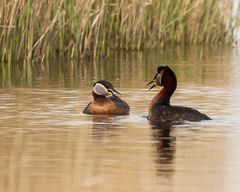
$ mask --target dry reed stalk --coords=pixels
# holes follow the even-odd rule
[[[169,44],[203,44],[201,45],[224,43],[231,43],[234,39],[234,32],[239,26],[239,5],[235,9],[237,14],[233,17],[231,13],[232,9],[232,1],[222,0],[176,0],[172,1],[158,0],[60,0],[53,1],[47,0],[40,1],[34,0],[1,0],[0,7],[0,59],[10,62],[19,61],[26,59],[27,61],[38,60],[42,62],[50,57],[59,56],[78,58],[92,54],[95,58],[99,55],[106,55],[111,49],[118,50],[122,49],[129,50],[140,50],[165,46]]]

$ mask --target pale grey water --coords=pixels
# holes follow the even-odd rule
[[[240,78],[240,54],[238,48],[199,49],[195,48],[183,50],[179,48],[162,51],[151,51],[147,53],[121,53],[99,61],[85,61],[78,63],[71,61],[46,64],[43,72],[33,68],[33,75],[12,71],[5,70],[1,77],[0,102],[0,192],[38,192],[55,191],[59,192],[92,191],[189,191],[193,192],[202,191],[239,191],[240,187],[240,92],[239,86]],[[168,127],[152,127],[146,119],[149,102],[160,88],[156,88],[149,92],[146,87],[146,83],[151,80],[156,71],[156,67],[163,64],[170,66],[176,73],[178,80],[178,87],[172,99],[172,104],[193,107],[210,116],[214,120],[197,123],[190,123]],[[91,100],[91,87],[93,82],[100,79],[106,79],[113,83],[116,89],[122,93],[121,97],[128,102],[131,108],[131,115],[122,117],[100,116],[85,115],[81,113],[83,109]]]

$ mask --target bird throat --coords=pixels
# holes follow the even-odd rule
[[[162,106],[164,105],[169,106],[170,104],[170,99],[176,88],[176,86],[164,86],[154,97],[151,103],[152,107],[153,105]]]

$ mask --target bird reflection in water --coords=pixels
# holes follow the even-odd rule
[[[172,125],[168,123],[162,123],[160,124],[156,124],[152,125],[152,135],[156,148],[156,156],[155,162],[156,160],[158,174],[172,174],[174,170],[173,166],[175,155],[175,138],[173,135],[172,137],[174,129]]]
[[[113,135],[112,130],[114,130],[120,126],[116,123],[116,116],[106,115],[93,115],[92,118],[93,126],[93,130],[92,135],[99,138],[104,137],[110,134]]]

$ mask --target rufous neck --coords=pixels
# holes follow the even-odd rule
[[[96,100],[100,100],[107,99],[105,98],[107,97],[103,96],[97,94],[93,91],[92,90],[92,95],[95,101]]]
[[[163,86],[163,88],[157,93],[159,94],[156,94],[152,101],[152,104],[163,105],[170,105],[170,99],[176,88],[176,84],[174,83],[175,84],[168,83],[168,84]]]
[[[162,90],[160,91],[161,95],[165,96],[170,98],[176,89],[176,82],[170,82],[165,84],[164,83]]]

